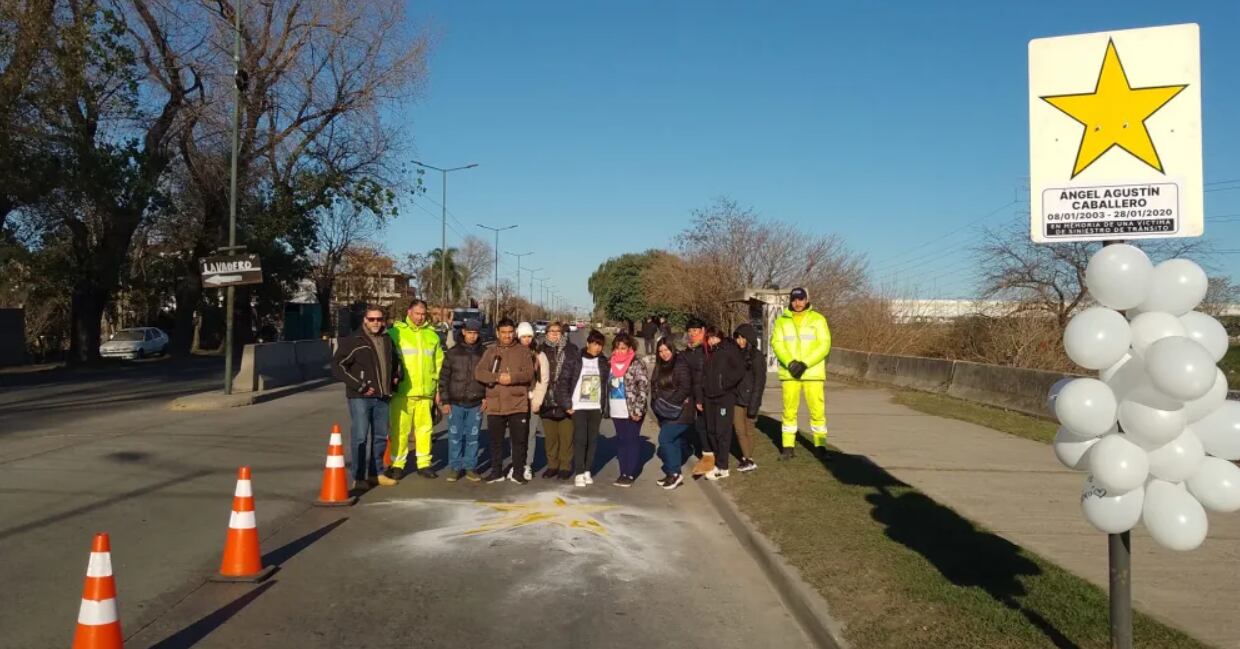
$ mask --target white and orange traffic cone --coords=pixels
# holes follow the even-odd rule
[[[72,649],[120,649],[124,646],[118,614],[115,585],[111,564],[109,536],[105,533],[99,533],[94,536],[85,579],[82,597]]]
[[[355,504],[359,498],[350,496],[341,432],[338,424],[334,424],[331,432],[319,497],[315,504],[319,506],[331,507],[348,506]]]
[[[275,569],[271,566],[263,567],[257,528],[251,478],[251,468],[243,465],[239,470],[227,535],[219,574],[211,578],[215,581],[238,582],[258,582],[267,578]]]

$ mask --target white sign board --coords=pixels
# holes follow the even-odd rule
[[[1203,230],[1203,199],[1199,28],[1196,23],[1038,39],[1029,42],[1031,237],[1038,243],[1202,236]]]

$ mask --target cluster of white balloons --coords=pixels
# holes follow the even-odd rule
[[[1061,424],[1053,445],[1057,458],[1067,467],[1089,473],[1081,498],[1085,518],[1103,533],[1127,532],[1140,521],[1158,543],[1173,550],[1192,550],[1204,542],[1208,527],[1206,512],[1234,512],[1240,509],[1240,469],[1233,462],[1240,459],[1240,402],[1227,401],[1227,379],[1217,364],[1227,352],[1229,341],[1225,328],[1211,316],[1195,311],[1208,290],[1206,273],[1191,260],[1175,259],[1153,265],[1145,253],[1132,245],[1107,245],[1091,258],[1085,278],[1088,291],[1098,304],[1074,316],[1065,331],[1065,351],[1078,366],[1100,371],[1100,379],[1080,378],[1062,381],[1052,389],[1049,404]]]

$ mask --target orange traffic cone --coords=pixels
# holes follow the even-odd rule
[[[315,504],[319,506],[332,507],[354,505],[358,499],[349,495],[349,488],[340,428],[338,424],[333,424],[332,430],[329,440],[329,444],[319,498]]]
[[[93,540],[72,649],[122,649],[123,642],[116,601],[116,589],[111,566],[109,536],[105,533],[97,533]]]
[[[258,582],[267,578],[274,570],[273,566],[263,567],[262,562],[254,506],[250,467],[244,465],[239,470],[224,551],[219,574],[211,578],[215,581],[238,582]]]

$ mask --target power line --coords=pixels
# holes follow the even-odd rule
[[[899,257],[920,249],[974,227],[977,227],[979,223],[1016,204],[1020,201],[1012,200],[988,212],[980,217],[972,219],[967,223],[941,235],[893,255]],[[894,266],[900,266],[905,265],[908,261],[900,261],[893,264],[890,263],[878,266],[874,269],[876,272]]]

